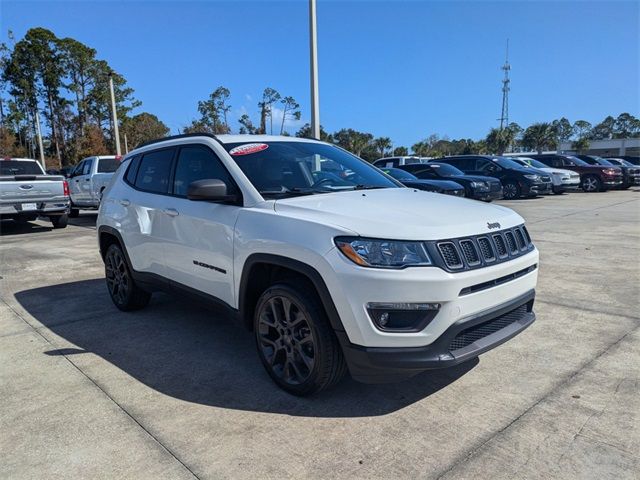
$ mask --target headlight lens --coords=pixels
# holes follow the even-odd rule
[[[357,237],[339,237],[334,240],[337,247],[345,256],[358,265],[367,267],[388,268],[401,268],[411,266],[422,266],[433,265],[426,250],[425,245],[421,242],[387,240],[377,239],[369,239]]]
[[[484,189],[488,189],[489,188],[489,184],[486,182],[476,181],[472,181],[470,184],[472,188]]]
[[[533,181],[538,182],[542,179],[541,178],[539,175],[532,174],[528,174],[523,176],[528,179]]]

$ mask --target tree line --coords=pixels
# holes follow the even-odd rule
[[[36,126],[38,118],[42,124],[44,152],[49,161],[59,166],[70,165],[87,156],[114,153],[113,122],[110,106],[109,77],[113,79],[115,103],[120,132],[120,142],[131,149],[146,141],[167,136],[170,130],[155,114],[145,112],[134,114],[142,105],[122,74],[114,72],[107,61],[99,58],[96,50],[72,38],[58,38],[52,31],[42,28],[32,28],[16,43],[10,31],[11,44],[0,44],[0,155],[37,158]],[[640,136],[640,120],[628,113],[622,113],[616,117],[609,116],[595,126],[581,119],[571,123],[566,117],[546,123],[536,123],[525,128],[514,122],[502,129],[492,128],[484,139],[451,139],[432,134],[410,147],[395,145],[390,138],[348,128],[329,133],[321,127],[321,139],[338,145],[369,161],[391,155],[397,156],[414,155],[435,157],[458,154],[499,154],[509,151],[556,149],[561,142],[570,141],[574,150],[585,151],[592,140]],[[272,87],[265,88],[257,104],[259,115],[255,122],[248,113],[241,114],[234,129],[230,121],[231,93],[227,87],[219,86],[206,98],[197,103],[198,117],[178,133],[206,132],[216,134],[228,133],[289,135],[287,123],[301,120],[300,104],[291,96],[285,96]],[[299,137],[311,137],[311,127],[307,123],[294,134]]]

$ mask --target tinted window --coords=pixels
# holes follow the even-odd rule
[[[453,166],[445,163],[436,163],[432,162],[432,167],[434,171],[441,175],[446,176],[457,176],[464,175],[464,172]]]
[[[42,170],[37,162],[33,161],[0,160],[0,175],[39,175],[43,174]]]
[[[179,154],[176,167],[173,191],[175,195],[186,196],[189,184],[195,181],[205,179],[219,179],[225,182],[229,188],[228,193],[234,193],[235,185],[229,174],[224,166],[215,154],[209,148],[201,146],[187,146],[181,148]]]
[[[140,155],[136,155],[131,161],[127,170],[125,178],[129,184],[134,185],[135,183],[136,176],[140,162]]]
[[[114,158],[104,158],[98,160],[98,168],[97,173],[108,173],[115,172],[120,165],[120,161]]]
[[[440,162],[450,164],[462,171],[472,171],[476,169],[476,161],[475,157],[469,157],[467,158],[440,159]]]
[[[135,185],[138,189],[156,193],[167,193],[168,191],[172,160],[174,152],[173,148],[151,152],[143,155],[136,178]]]

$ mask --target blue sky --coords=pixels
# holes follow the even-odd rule
[[[410,145],[434,132],[454,138],[482,138],[500,117],[501,84],[506,38],[510,41],[511,80],[510,119],[524,125],[566,116],[572,121],[582,118],[593,123],[624,111],[640,115],[640,2],[460,1],[318,1],[318,22],[321,124],[329,131],[347,127],[391,137],[395,145]],[[308,0],[250,2],[246,1],[38,2],[2,0],[0,7],[0,40],[7,41],[7,29],[12,29],[19,40],[30,27],[43,26],[60,37],[71,36],[91,46],[129,81],[142,105],[141,110],[157,114],[175,133],[197,116],[196,104],[221,84],[232,90],[232,128],[237,129],[236,119],[246,110],[257,123],[257,100],[267,85],[296,98],[302,106],[302,123],[309,119]]]

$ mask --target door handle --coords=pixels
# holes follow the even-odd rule
[[[126,199],[122,199],[121,201],[120,199],[120,204],[123,206],[128,206],[130,205],[130,201]]]
[[[78,181],[80,180],[75,180],[76,183],[80,182]]]
[[[163,209],[162,212],[169,216],[174,217],[175,217],[179,215],[179,212],[176,210],[172,208],[165,208],[167,209]]]
[[[90,181],[90,179],[88,178],[86,178],[85,181]]]

